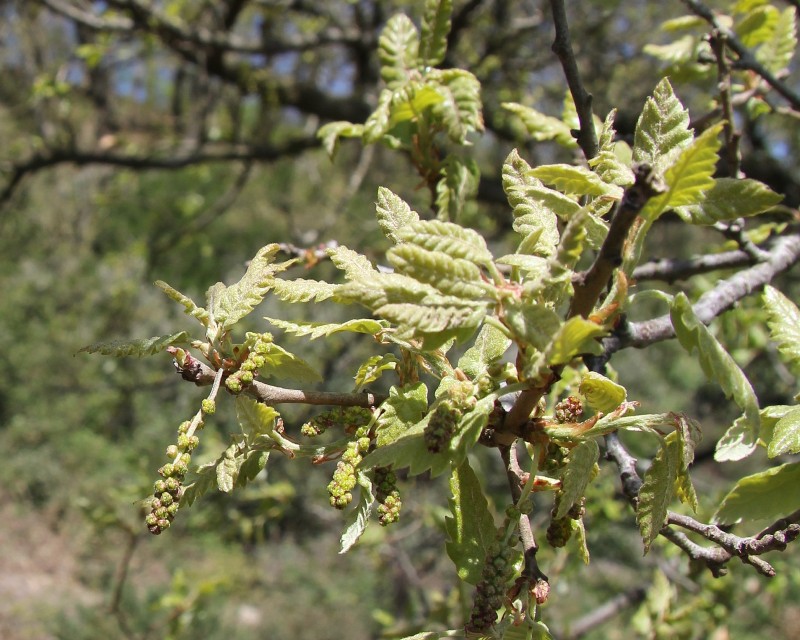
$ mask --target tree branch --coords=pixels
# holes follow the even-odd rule
[[[599,147],[593,120],[592,101],[592,95],[587,92],[583,84],[574,54],[572,49],[566,12],[563,0],[551,0],[550,4],[556,33],[552,50],[560,60],[576,109],[580,125],[579,131],[573,133],[587,160],[597,155]]]
[[[777,238],[769,253],[769,259],[737,273],[727,279],[721,281],[711,290],[702,295],[693,306],[694,312],[703,323],[707,325],[738,301],[758,290],[770,282],[779,274],[787,270],[800,261],[800,230],[794,229],[791,233]],[[672,338],[676,335],[668,314],[650,320],[623,325],[617,333],[603,340],[603,345],[608,355],[624,348],[628,347],[643,348],[653,343]]]
[[[376,407],[387,398],[383,394],[361,393],[343,393],[320,391],[312,391],[289,389],[271,385],[258,381],[254,381],[243,392],[267,405],[286,404],[302,404],[335,406]],[[186,380],[194,383],[199,386],[208,386],[213,384],[216,374],[214,369],[189,355],[185,364],[182,368],[175,362],[177,372]]]
[[[684,4],[696,15],[704,19],[719,33],[724,36],[728,47],[737,54],[739,66],[743,68],[754,72],[766,81],[771,87],[788,101],[794,109],[800,111],[800,96],[759,62],[748,48],[736,37],[735,33],[723,25],[709,8],[697,0],[683,0]]]
[[[687,554],[690,558],[703,562],[716,578],[726,573],[725,565],[736,556],[744,563],[752,566],[765,577],[773,577],[776,573],[773,567],[759,556],[770,551],[783,551],[789,543],[800,537],[800,509],[786,518],[780,519],[754,536],[741,537],[725,531],[715,525],[702,523],[689,516],[668,511],[665,525],[659,533]],[[616,433],[605,436],[606,458],[613,461],[619,470],[623,493],[636,511],[638,503],[638,495],[643,483],[636,470],[636,459],[627,451]],[[678,526],[704,538],[717,546],[705,547],[689,539],[684,533],[674,530],[670,525]]]

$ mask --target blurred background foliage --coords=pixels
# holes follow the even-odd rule
[[[380,0],[125,1],[5,0],[0,7],[0,357],[0,636],[9,639],[349,638],[397,637],[416,631],[427,618],[448,627],[461,625],[470,596],[441,552],[447,486],[422,478],[405,489],[402,523],[385,531],[373,526],[353,553],[337,556],[342,515],[328,508],[325,488],[330,471],[273,457],[264,476],[233,496],[210,495],[184,514],[168,534],[154,539],[145,530],[137,500],[147,495],[164,448],[201,398],[176,376],[166,354],[146,362],[75,355],[80,347],[100,340],[161,335],[192,323],[150,283],[159,278],[198,299],[213,281],[237,279],[249,257],[270,241],[306,248],[334,240],[376,256],[386,247],[373,216],[376,188],[385,184],[425,213],[431,205],[405,158],[387,149],[344,143],[332,163],[314,137],[319,126],[330,120],[364,121],[379,92],[376,38],[389,15],[404,9],[416,19],[414,4]],[[587,515],[593,561],[587,569],[568,551],[541,551],[554,588],[547,615],[568,638],[571,624],[620,593],[630,599],[614,622],[588,631],[586,638],[790,638],[800,622],[800,573],[796,556],[772,559],[780,575],[768,583],[733,563],[729,577],[714,581],[701,571],[683,577],[686,559],[666,548],[643,559],[632,513],[620,499],[613,469],[604,467]],[[497,247],[503,246],[512,220],[500,188],[499,169],[510,148],[520,147],[531,164],[571,160],[570,152],[548,143],[531,143],[501,102],[518,101],[559,117],[566,83],[551,49],[552,27],[546,1],[464,0],[455,2],[454,29],[445,65],[470,69],[482,82],[487,132],[473,141],[482,176],[478,200],[466,217]],[[659,21],[684,13],[680,2],[589,0],[570,6],[574,45],[599,116],[617,106],[620,135],[630,136],[643,101],[660,77],[659,63],[642,52],[647,43],[663,42]],[[613,360],[622,381],[646,411],[684,410],[704,425],[707,452],[733,416],[691,358],[675,344],[659,344],[643,353],[629,349]],[[758,304],[751,301],[713,327],[748,373],[764,403],[788,402],[797,388],[768,345]],[[800,185],[798,129],[788,118],[747,120],[743,145],[753,175],[787,195],[786,205],[796,207]],[[369,344],[335,339],[325,343],[288,344],[324,370],[326,389],[346,389]],[[717,238],[684,230],[666,217],[651,237],[651,256],[683,257],[702,252]],[[750,463],[710,468],[705,453],[696,471],[699,494],[719,498]],[[699,114],[709,106],[714,82],[682,83],[676,77],[676,93]],[[211,456],[237,423],[223,411],[203,441]],[[489,488],[506,488],[489,458],[476,462]],[[262,315],[295,319],[304,310],[265,302]],[[699,294],[714,281],[702,275],[673,287]],[[324,279],[331,265],[310,263],[293,274]],[[294,429],[309,413],[300,406],[283,410]],[[796,271],[779,283],[788,294],[798,291]],[[340,312],[321,306],[308,311],[316,321]],[[541,499],[539,524],[546,526],[549,505]],[[226,34],[222,46],[202,34]]]

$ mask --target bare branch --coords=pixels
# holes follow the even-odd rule
[[[737,54],[739,66],[754,72],[763,78],[771,87],[788,101],[794,109],[800,111],[800,96],[759,62],[748,48],[736,37],[735,33],[723,25],[709,8],[697,0],[683,0],[689,9],[696,15],[704,19],[719,33],[723,35],[729,48]]]
[[[285,404],[307,404],[312,405],[335,406],[376,407],[387,397],[380,394],[364,393],[343,393],[320,391],[311,391],[290,389],[274,386],[259,381],[255,381],[243,391],[260,402],[268,405]],[[215,370],[195,358],[191,359],[183,369],[176,364],[177,371],[184,379],[194,383],[199,386],[208,386],[213,384],[216,376]]]
[[[787,270],[800,261],[800,231],[795,229],[790,233],[778,238],[769,253],[769,259],[737,273],[729,278],[721,281],[711,290],[702,295],[693,306],[694,312],[704,324],[708,324],[743,298],[753,293],[772,281],[777,275]],[[622,327],[620,332],[603,340],[604,347],[608,355],[625,347],[642,348],[659,341],[673,338],[675,334],[669,314],[646,321],[630,323]]]
[[[592,95],[586,91],[582,81],[575,57],[572,49],[566,12],[563,0],[550,0],[556,34],[552,49],[559,59],[563,68],[568,85],[574,101],[580,124],[580,130],[573,133],[587,160],[597,155],[599,147],[593,120],[592,103]]]

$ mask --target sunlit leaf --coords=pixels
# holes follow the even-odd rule
[[[779,351],[786,361],[795,371],[800,372],[800,311],[797,306],[778,290],[769,285],[764,288],[763,300],[768,314],[768,323],[771,339],[777,343]]]
[[[639,492],[636,517],[643,540],[646,554],[665,523],[669,505],[675,494],[675,483],[679,461],[679,453],[665,441],[660,448],[658,453],[645,473],[642,486]]]
[[[485,558],[496,534],[495,524],[488,508],[488,503],[479,481],[469,464],[468,460],[464,460],[459,466],[454,468],[450,480],[451,499],[449,499],[450,515],[445,518],[445,528],[447,535],[446,547],[448,555],[455,565],[460,578],[473,586],[479,582]]]
[[[347,553],[357,542],[366,530],[375,501],[372,489],[372,483],[369,477],[364,473],[360,471],[357,474],[357,481],[360,488],[360,493],[359,501],[355,509],[350,512],[347,519],[347,524],[340,538],[340,554]]]
[[[377,218],[379,225],[387,238],[391,240],[395,243],[399,241],[397,235],[398,231],[411,224],[419,220],[419,215],[414,211],[410,207],[405,201],[388,189],[379,186],[376,206]]]
[[[717,523],[732,524],[740,521],[773,520],[786,516],[797,510],[800,503],[800,463],[789,463],[756,473],[741,479],[723,500],[714,518]]]
[[[450,23],[453,6],[452,0],[426,0],[422,18],[419,51],[420,63],[425,66],[434,67],[441,63],[444,58],[447,47],[447,37],[450,31]]]
[[[688,206],[679,206],[675,208],[676,213],[687,222],[693,224],[712,225],[717,222],[756,215],[772,208],[782,200],[782,196],[778,195],[762,183],[755,180],[745,179],[717,178],[714,182],[713,187],[707,190],[699,202]]]
[[[793,408],[793,409],[777,421],[774,427],[772,437],[768,446],[768,455],[772,458],[784,454],[793,454],[800,453],[800,406]]]
[[[567,463],[562,471],[561,477],[562,483],[559,507],[555,517],[560,518],[565,517],[574,504],[581,499],[584,495],[590,479],[592,470],[599,457],[599,446],[595,440],[586,440],[577,445],[570,451]]]
[[[655,88],[652,96],[648,98],[637,123],[634,137],[633,162],[649,164],[657,174],[663,175],[685,148],[692,143],[693,135],[689,127],[689,114],[675,95],[669,80],[664,78]]]
[[[740,426],[746,427],[747,433],[741,431],[741,438],[736,434],[731,434],[730,443],[739,442],[736,450],[728,448],[727,441],[725,446],[728,451],[717,449],[717,459],[723,458],[730,460],[731,452],[735,455],[740,455],[749,442],[754,449],[760,426],[758,400],[748,379],[730,355],[705,326],[698,319],[686,295],[681,292],[675,296],[671,310],[671,319],[679,342],[690,354],[697,350],[701,367],[708,378],[717,382],[727,397],[732,398],[743,411],[745,423]]]
[[[157,336],[145,339],[123,340],[116,340],[96,343],[81,348],[78,352],[93,353],[118,357],[135,356],[139,357],[152,355],[164,351],[170,346],[178,344],[189,344],[191,339],[187,332],[182,331],[166,336]]]
[[[405,14],[399,13],[391,17],[382,31],[378,43],[378,54],[381,65],[381,77],[390,89],[394,88],[406,82],[410,72],[418,66],[419,35],[417,29],[411,20]]]
[[[626,389],[601,374],[594,372],[588,372],[582,377],[579,388],[579,391],[586,399],[590,407],[596,411],[607,413],[612,411],[626,400],[627,394]]]

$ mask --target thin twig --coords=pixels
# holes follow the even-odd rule
[[[576,109],[580,125],[580,130],[573,133],[587,160],[597,156],[599,145],[593,120],[592,101],[592,95],[585,90],[571,44],[567,16],[563,0],[551,0],[550,4],[555,28],[555,39],[552,46],[552,50],[560,60]]]

